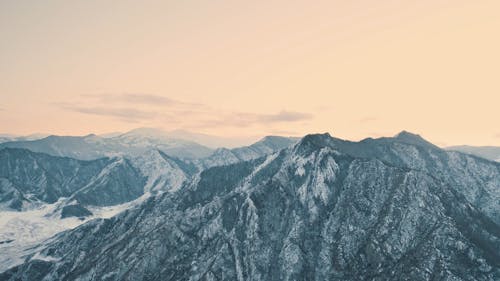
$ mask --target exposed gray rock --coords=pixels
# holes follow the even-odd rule
[[[308,135],[294,146],[267,157],[235,164],[210,168],[197,175],[194,180],[176,192],[155,197],[112,218],[91,221],[73,230],[61,233],[41,246],[41,250],[27,257],[26,262],[1,274],[0,280],[500,280],[500,228],[498,222],[500,182],[500,164],[457,153],[447,153],[418,138],[389,138],[351,143],[332,138],[328,135]]]
[[[92,213],[87,209],[81,205],[79,204],[75,204],[73,205],[68,205],[63,207],[61,211],[61,218],[74,217],[82,218],[90,216],[92,216]]]
[[[299,140],[295,138],[275,136],[267,136],[252,145],[232,149],[222,148],[216,149],[210,156],[192,161],[199,169],[203,169],[216,166],[228,165],[243,161],[253,160],[273,153],[290,146],[297,142]]]
[[[20,210],[25,206],[44,203],[53,203],[63,197],[72,197],[82,204],[105,206],[128,202],[142,195],[146,179],[139,171],[132,166],[129,160],[122,158],[105,158],[89,161],[85,161],[62,157],[57,157],[22,149],[6,148],[0,150],[0,202],[5,207]]]

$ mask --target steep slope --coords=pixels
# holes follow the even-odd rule
[[[269,136],[249,146],[230,149],[222,148],[214,150],[187,139],[181,139],[160,130],[147,128],[139,128],[125,133],[105,138],[91,134],[86,136],[50,136],[40,139],[33,140],[11,141],[0,143],[0,148],[20,148],[56,156],[73,158],[83,160],[92,160],[105,157],[124,156],[136,157],[153,150],[159,150],[170,156],[194,163],[203,168],[211,166],[222,165],[258,158],[286,147],[297,141],[299,139],[285,137]],[[189,135],[180,135],[186,137],[192,136],[188,134]]]
[[[172,156],[184,158],[195,158],[206,157],[212,153],[211,149],[190,141],[170,138],[168,136],[156,135],[139,130],[130,132],[109,138],[105,138],[94,135],[80,136],[50,136],[42,139],[26,141],[16,141],[0,143],[0,148],[21,148],[30,150],[36,152],[44,153],[55,156],[68,157],[83,160],[92,160],[105,157],[121,156],[126,155],[140,155],[151,149],[158,149],[163,151]]]
[[[44,153],[55,156],[68,157],[84,160],[91,160],[108,156],[125,148],[122,147],[115,147],[115,145],[106,143],[105,139],[99,137],[94,135],[80,136],[56,136],[52,135],[45,138],[34,140],[6,142],[0,144],[0,148],[18,148],[27,149],[35,152]]]
[[[322,140],[318,145],[326,145],[355,157],[366,158],[374,158],[394,166],[418,170],[431,175],[448,184],[454,189],[465,196],[467,200],[482,210],[491,219],[500,225],[500,210],[499,206],[500,198],[500,175],[497,164],[477,157],[456,152],[449,152],[442,150],[418,136],[407,132],[402,132],[393,138],[366,139],[359,142],[351,142],[329,137]]]
[[[128,160],[121,158],[105,158],[89,161],[78,160],[70,158],[52,156],[23,149],[5,148],[0,151],[0,201],[4,207],[20,210],[25,206],[46,203],[54,203],[62,197],[72,197],[81,203],[91,205],[112,205],[127,202],[142,195],[145,179],[131,164]]]
[[[444,149],[451,151],[457,151],[469,154],[475,155],[479,157],[485,158],[493,161],[500,162],[500,147],[492,146],[467,146],[463,145],[465,146],[455,146],[447,147]]]
[[[8,197],[10,202],[9,206],[16,209],[20,209],[23,204],[40,202],[49,203],[54,203],[61,197],[67,197],[82,187],[94,176],[108,164],[106,160],[102,159],[91,162],[84,162],[69,158],[65,158],[55,157],[40,153],[36,153],[23,149],[14,149],[9,148],[0,150],[0,176],[2,179],[2,189],[8,188],[13,193],[1,193],[2,198],[2,202]],[[10,194],[16,194],[12,197]]]
[[[103,206],[117,205],[131,201],[143,195],[146,178],[135,168],[134,168],[129,160],[125,158],[115,158],[113,162],[109,164],[95,176],[84,186],[75,192],[70,198],[75,199],[78,203],[86,205]]]
[[[273,153],[290,146],[299,140],[294,138],[275,136],[267,136],[252,145],[232,149],[222,148],[217,149],[208,157],[193,161],[200,169],[217,166],[228,165],[242,161],[246,161],[259,158]]]
[[[185,181],[191,178],[194,174],[198,172],[198,168],[193,165],[174,157],[169,156],[160,150],[153,149],[147,151],[140,155],[130,157],[130,161],[135,168],[140,171],[143,176],[147,178],[147,181],[144,187],[144,192],[149,192],[153,193],[167,191],[173,192],[179,189]]]
[[[118,144],[121,146],[125,147],[125,151],[140,153],[145,149],[155,148],[164,152],[169,155],[176,157],[189,159],[207,157],[212,153],[212,149],[189,140],[176,138],[169,135],[165,132],[161,130],[149,128],[139,128],[118,136],[107,139],[109,142]]]
[[[498,209],[498,205],[491,210],[482,208],[482,201],[472,200],[470,194],[483,193],[493,197],[499,193],[499,164],[464,155],[444,152],[423,143],[394,138],[358,143],[360,156],[352,143],[343,143],[326,135],[308,135],[293,147],[260,159],[207,169],[199,174],[194,181],[174,193],[166,193],[159,197],[151,198],[136,208],[128,210],[111,219],[95,220],[73,230],[63,233],[32,251],[25,263],[0,274],[1,280],[385,280],[498,280],[500,276],[500,226],[489,218]],[[467,192],[450,179],[462,170],[462,177],[484,178],[482,185],[470,185]],[[438,173],[429,172],[435,165],[440,167]],[[493,189],[483,190],[484,185],[491,185]],[[343,144],[349,154],[338,148]],[[439,158],[429,163],[431,155]],[[462,161],[469,161],[463,170]]]

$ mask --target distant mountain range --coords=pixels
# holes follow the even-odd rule
[[[359,142],[346,141],[323,134],[308,135],[299,140],[270,137],[248,147],[229,150],[221,149],[204,158],[182,160],[157,150],[141,160],[130,158],[99,159],[88,162],[67,159],[67,172],[55,164],[47,172],[40,155],[22,150],[3,149],[8,180],[19,178],[24,183],[40,183],[39,178],[76,173],[86,165],[92,173],[82,173],[82,183],[95,171],[119,161],[130,174],[145,175],[147,171],[157,171],[139,183],[149,190],[160,188],[155,182],[168,182],[167,172],[158,167],[169,167],[161,159],[183,172],[186,179],[166,192],[161,192],[110,218],[93,220],[38,244],[18,250],[0,245],[6,254],[0,257],[6,271],[0,274],[0,280],[500,280],[500,163],[459,152],[444,150],[409,132],[402,132],[393,138],[366,139]],[[43,167],[44,172],[32,177],[22,167]],[[12,161],[13,154],[28,154],[27,160]],[[43,199],[46,188],[42,187],[31,192]]]
[[[159,149],[173,156],[188,158],[195,158],[209,156],[213,150],[209,148],[191,141],[169,138],[162,136],[144,134],[134,131],[132,131],[115,137],[105,138],[96,135],[78,136],[50,136],[41,139],[25,141],[15,141],[0,143],[0,148],[8,147],[11,148],[22,148],[37,152],[45,153],[56,156],[64,156],[84,160],[91,160],[104,157],[123,155],[138,155],[152,148]]]
[[[448,150],[457,151],[459,151],[465,153],[474,155],[488,159],[494,161],[500,162],[500,147],[490,146],[468,146],[465,145],[461,146],[453,146],[445,148]]]
[[[181,153],[181,150],[176,150],[172,153],[171,145],[166,152],[159,149],[165,146],[168,140],[159,145],[154,145],[162,138],[152,139],[146,144],[137,144],[146,138],[142,135],[138,138],[135,132],[121,135],[112,139],[119,138],[122,144],[127,143],[132,147],[141,147],[141,153],[131,152],[128,147],[120,151],[116,150],[118,146],[108,146],[98,136],[74,137],[48,137],[38,141],[7,143],[5,148],[0,148],[0,206],[17,210],[23,210],[42,203],[54,203],[61,198],[68,198],[84,205],[109,206],[132,201],[147,192],[178,190],[184,182],[196,173],[206,168],[219,165],[226,165],[246,160],[255,159],[275,152],[292,144],[295,140],[282,137],[267,137],[250,146],[233,149],[218,149],[207,157],[191,158],[193,154],[184,159],[167,155]],[[91,160],[81,160],[114,153],[121,156]],[[94,152],[94,144],[100,145],[103,150]],[[193,144],[181,149],[198,149]],[[10,146],[17,147],[22,146],[32,148],[32,151],[25,148],[10,148]],[[78,159],[69,158],[74,155],[79,155]],[[32,152],[42,150],[44,153]]]
[[[22,149],[5,148],[0,150],[0,202],[13,209],[21,210],[40,203],[54,203],[63,197],[71,197],[82,203],[96,205],[111,205],[125,203],[142,195],[145,178],[132,165],[128,160],[121,158],[111,159],[105,158],[89,161],[85,161],[62,157],[57,157]]]
[[[0,143],[16,141],[24,141],[35,140],[43,138],[49,136],[46,134],[33,134],[25,136],[17,136],[6,134],[0,134]]]
[[[92,160],[104,157],[108,157],[128,155],[139,155],[151,149],[157,149],[171,156],[183,159],[193,159],[206,158],[214,153],[214,148],[221,148],[215,154],[219,154],[223,151],[227,151],[230,149],[224,147],[232,147],[237,142],[243,141],[243,139],[236,139],[222,138],[201,134],[197,134],[184,131],[178,131],[166,132],[158,129],[146,128],[139,128],[126,133],[115,133],[104,136],[99,136],[92,134],[84,136],[55,136],[53,135],[38,139],[32,139],[24,137],[12,138],[0,139],[0,148],[22,148],[55,156],[60,156],[69,157],[82,160]],[[238,158],[242,156],[240,151]],[[283,139],[294,139],[280,137]],[[256,153],[259,154],[258,147]],[[268,144],[273,145],[269,141]]]
[[[203,169],[217,165],[226,165],[246,159],[260,158],[292,144],[297,140],[279,137],[267,137],[252,145],[235,149],[222,149],[213,151],[209,157],[193,158],[192,154],[185,158],[178,158],[158,149],[158,145],[143,145],[140,150],[131,152],[128,147],[121,151],[117,150],[117,146],[108,147],[100,142],[101,151],[93,151],[97,139],[97,144],[102,138],[95,136],[84,137],[51,137],[33,142],[12,142],[7,145],[27,144],[47,153],[34,152],[25,148],[0,148],[0,253],[0,272],[14,264],[18,263],[25,251],[56,233],[76,226],[91,219],[109,216],[139,204],[148,197],[167,192],[175,192],[188,182]],[[122,143],[131,143],[131,147],[138,147],[136,143],[142,137],[136,137],[136,132],[111,137],[123,139]],[[157,136],[148,135],[152,143],[165,141]],[[102,155],[115,155],[115,156],[88,160]],[[69,156],[76,156],[80,159],[74,159]],[[232,156],[224,158],[226,154]]]

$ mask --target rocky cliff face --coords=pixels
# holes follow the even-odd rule
[[[500,225],[500,175],[497,163],[473,156],[456,152],[447,152],[426,141],[419,136],[404,131],[393,138],[367,139],[360,142],[351,142],[328,137],[323,139],[324,143],[318,143],[318,140],[314,141],[317,145],[326,145],[355,157],[371,159],[376,159],[393,166],[412,169],[430,175],[447,184],[457,192],[465,196],[467,200],[479,208],[491,219]]]
[[[178,191],[151,198],[141,205],[108,219],[94,220],[73,230],[62,233],[33,250],[24,263],[1,274],[0,280],[498,280],[500,276],[500,227],[498,223],[498,195],[500,191],[500,164],[456,153],[447,153],[417,138],[409,136],[349,143],[332,138],[328,135],[308,135],[293,147],[260,159],[207,169]]]
[[[134,199],[142,195],[145,179],[131,164],[129,160],[122,158],[105,158],[89,161],[84,161],[62,157],[57,157],[22,149],[4,148],[0,152],[0,201],[3,207],[12,209],[21,210],[25,207],[46,203],[53,203],[63,197],[71,197],[81,203],[90,205],[105,206],[123,203]]]
[[[286,137],[274,136],[267,136],[252,145],[232,149],[222,148],[216,149],[210,156],[192,161],[199,169],[203,169],[216,166],[228,165],[243,161],[247,161],[259,158],[273,153],[279,151],[292,145],[298,141],[298,139]]]

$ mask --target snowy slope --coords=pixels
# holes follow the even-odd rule
[[[298,141],[298,139],[278,136],[267,136],[257,142],[249,146],[240,147],[231,149],[223,148],[216,149],[210,156],[192,161],[194,163],[201,169],[217,166],[228,165],[242,161],[246,161],[259,158],[273,153],[286,148],[292,145]]]
[[[118,205],[106,207],[88,207],[92,215],[84,218],[70,217],[62,219],[59,215],[57,210],[66,204],[68,200],[63,198],[52,204],[44,204],[24,212],[10,211],[0,211],[0,272],[23,262],[23,257],[35,251],[38,244],[45,241],[56,234],[60,232],[74,228],[88,221],[98,218],[109,218],[125,210],[138,205],[151,195],[146,194],[141,197],[133,201]],[[41,254],[36,257],[41,260]]]
[[[24,210],[45,203],[53,203],[64,197],[72,197],[81,203],[88,205],[98,205],[102,206],[120,204],[133,200],[141,196],[146,179],[138,170],[133,167],[128,159],[120,158],[105,158],[89,161],[78,160],[65,157],[56,157],[41,153],[36,153],[25,149],[5,148],[0,150],[0,207],[18,210]]]
[[[91,134],[86,136],[51,136],[41,139],[25,141],[15,141],[0,143],[0,148],[21,148],[48,154],[55,156],[69,157],[82,160],[91,160],[106,157],[129,155],[139,155],[150,149],[159,149],[173,156],[184,158],[194,158],[205,157],[211,154],[212,150],[206,147],[187,140],[175,139],[160,135],[154,135],[141,131],[133,131],[109,138],[105,138]]]
[[[0,211],[0,271],[23,262],[22,257],[34,252],[33,247],[60,232],[69,229],[96,218],[106,218],[126,209],[132,208],[149,197],[166,192],[176,192],[193,176],[200,172],[201,168],[193,164],[168,155],[156,149],[149,149],[140,154],[87,161],[83,161],[64,157],[56,157],[23,149],[5,148],[0,151],[0,197],[4,211]],[[280,147],[269,148],[255,151],[248,158],[257,158]],[[37,259],[50,259],[37,253]],[[222,163],[232,162],[234,160],[227,160]]]
[[[92,280],[498,280],[500,276],[500,228],[498,222],[498,195],[500,191],[500,164],[464,154],[443,151],[415,135],[405,133],[394,138],[369,139],[356,143],[335,139],[327,135],[308,135],[295,145],[269,156],[253,160],[209,168],[196,175],[189,184],[175,192],[147,199],[137,208],[127,210],[109,219],[91,221],[70,231],[61,233],[26,256],[26,262],[3,273],[0,280]]]

